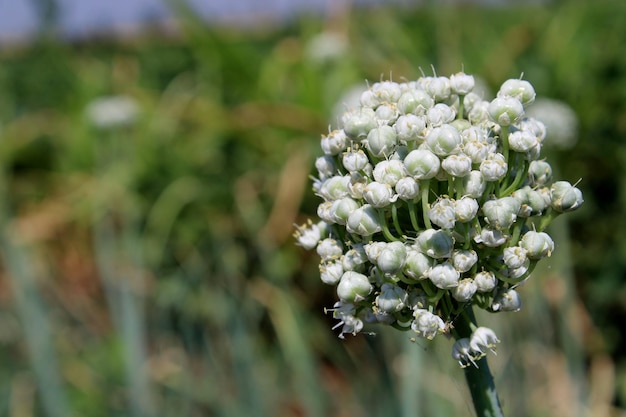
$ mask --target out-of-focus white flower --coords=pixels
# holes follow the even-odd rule
[[[544,98],[539,98],[531,105],[526,109],[526,116],[531,117],[540,121],[545,125],[546,131],[545,145],[554,147],[560,149],[570,149],[576,144],[578,132],[578,119],[575,112],[569,105],[561,101]]]
[[[135,122],[139,114],[139,107],[137,103],[132,97],[123,96],[109,96],[97,98],[88,104],[85,111],[88,119],[94,126],[103,129],[111,129],[128,126]]]
[[[346,51],[349,45],[348,41],[345,36],[339,33],[331,31],[324,31],[310,39],[305,48],[306,57],[313,63],[325,63],[340,59]]]

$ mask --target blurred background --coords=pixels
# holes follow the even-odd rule
[[[534,111],[551,129],[544,152],[562,180],[580,183],[586,202],[581,210],[556,220],[550,230],[558,248],[521,290],[524,306],[520,313],[480,314],[479,321],[495,329],[503,343],[490,361],[506,416],[626,416],[626,349],[621,325],[626,319],[626,225],[622,208],[626,201],[626,3],[620,0],[521,2],[422,1],[141,1],[111,2],[55,0],[0,1],[0,416],[123,416],[472,416],[472,403],[460,368],[450,357],[451,340],[409,342],[408,334],[382,328],[375,334],[339,339],[323,309],[332,305],[336,294],[319,280],[317,256],[293,245],[293,225],[315,216],[318,200],[310,191],[314,157],[320,155],[319,140],[370,79],[412,80],[433,71],[446,76],[461,70],[480,77],[487,95],[507,79],[524,76],[547,102],[535,104]]]

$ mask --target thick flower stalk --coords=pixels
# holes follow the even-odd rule
[[[545,126],[536,119],[525,117],[525,108],[535,100],[535,90],[527,80],[511,79],[503,83],[494,100],[486,101],[473,92],[474,77],[460,72],[449,77],[434,76],[403,83],[384,81],[376,83],[361,94],[360,106],[344,113],[337,129],[322,136],[321,147],[324,154],[315,161],[318,175],[313,184],[314,192],[323,199],[317,211],[322,221],[299,226],[295,235],[298,243],[306,249],[316,249],[320,257],[320,272],[323,283],[337,286],[338,301],[331,310],[338,323],[339,336],[358,333],[374,322],[389,325],[429,340],[445,333],[455,338],[451,356],[463,367],[487,367],[483,357],[500,341],[492,330],[476,325],[472,310],[473,306],[493,312],[518,311],[521,307],[521,297],[517,290],[530,276],[538,261],[551,255],[555,244],[544,230],[557,215],[577,209],[583,202],[581,191],[567,181],[553,182],[551,166],[540,155],[546,132]]]

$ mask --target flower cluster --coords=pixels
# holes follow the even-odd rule
[[[382,81],[374,84],[360,95],[360,107],[347,111],[341,118],[340,127],[321,137],[322,156],[315,163],[318,174],[313,183],[314,192],[324,200],[318,207],[319,222],[298,226],[295,234],[298,244],[319,254],[321,281],[335,286],[339,301],[329,310],[337,320],[341,338],[346,333],[357,334],[369,323],[382,323],[413,332],[420,337],[431,339],[453,327],[453,320],[471,305],[494,312],[519,310],[522,302],[515,288],[526,280],[539,260],[549,256],[554,249],[554,242],[544,229],[556,215],[577,209],[583,202],[581,191],[567,181],[553,181],[551,166],[539,156],[546,133],[544,124],[525,115],[524,108],[535,100],[535,89],[526,80],[512,79],[503,83],[494,100],[487,101],[473,91],[474,77],[459,72],[449,77],[434,76],[404,83]],[[490,329],[475,328],[471,338],[458,339],[453,348],[453,356],[463,367],[480,357],[499,340]]]

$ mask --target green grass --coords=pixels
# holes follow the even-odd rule
[[[313,159],[319,154],[319,138],[334,122],[333,108],[350,87],[387,77],[413,79],[434,66],[442,76],[462,70],[482,77],[491,88],[523,73],[540,95],[569,102],[580,118],[579,144],[566,152],[549,151],[563,178],[575,183],[580,177],[586,205],[566,222],[556,222],[551,232],[558,238],[555,255],[521,291],[526,307],[518,314],[483,317],[503,340],[497,357],[490,361],[507,416],[592,416],[608,409],[619,415],[626,403],[623,340],[618,323],[624,316],[625,226],[621,207],[626,201],[626,141],[626,6],[619,1],[563,2],[547,7],[429,7],[413,10],[386,8],[346,12],[326,21],[307,15],[282,26],[241,29],[203,26],[188,18],[176,38],[146,35],[133,40],[60,43],[44,39],[26,47],[4,47],[0,52],[0,224],[2,232],[0,279],[0,415],[15,416],[342,416],[430,416],[471,415],[471,401],[461,371],[449,356],[451,340],[411,343],[406,335],[384,329],[378,334],[338,340],[322,307],[332,305],[335,295],[319,281],[316,258],[292,245],[292,225],[314,215],[318,201],[309,190]],[[133,96],[142,111],[134,125],[112,132],[102,132],[90,126],[84,110],[91,101],[105,95]],[[339,57],[319,63],[306,54],[311,39],[322,30],[334,30],[348,39],[350,47]]]

